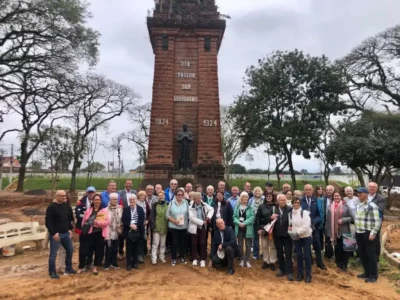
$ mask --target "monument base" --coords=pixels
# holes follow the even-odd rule
[[[145,165],[145,175],[143,180],[139,187],[140,190],[144,190],[147,185],[152,185],[161,184],[164,190],[169,186],[171,179],[177,179],[179,187],[184,187],[188,183],[192,183],[194,191],[196,184],[201,184],[205,193],[207,185],[211,185],[216,188],[219,180],[224,180],[224,175],[225,169],[223,165],[199,165],[195,166],[193,171],[185,171],[173,170],[175,169],[173,165]]]

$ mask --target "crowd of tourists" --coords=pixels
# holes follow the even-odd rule
[[[118,192],[116,181],[110,181],[107,190],[100,193],[93,187],[88,187],[85,196],[77,203],[74,213],[64,190],[57,191],[55,200],[46,210],[46,226],[49,232],[50,247],[49,272],[51,278],[59,279],[55,258],[60,257],[59,268],[65,274],[81,274],[87,270],[98,276],[100,267],[104,270],[119,269],[119,263],[125,259],[127,272],[140,267],[145,261],[145,256],[150,255],[152,264],[167,263],[166,255],[170,253],[170,265],[187,264],[188,258],[194,267],[204,268],[208,259],[208,267],[225,267],[230,275],[235,274],[235,258],[241,267],[252,268],[251,261],[263,258],[262,269],[275,271],[277,277],[286,277],[290,281],[296,280],[310,283],[312,279],[311,268],[314,251],[316,267],[326,270],[322,254],[328,259],[335,259],[336,265],[341,271],[346,272],[351,255],[357,255],[362,264],[364,272],[357,276],[367,282],[375,282],[378,278],[378,268],[380,252],[380,233],[386,199],[379,194],[377,183],[370,182],[367,188],[361,187],[354,191],[351,187],[346,187],[343,194],[332,186],[323,187],[306,184],[303,191],[292,191],[289,184],[284,183],[282,193],[276,194],[272,183],[267,183],[264,189],[258,187],[252,188],[249,182],[245,183],[241,192],[235,185],[228,194],[224,181],[220,181],[216,189],[208,185],[203,192],[203,186],[188,183],[183,187],[178,187],[178,181],[173,179],[164,191],[161,185],[148,185],[144,191],[137,191],[133,189],[131,180],[126,180],[124,189]],[[79,236],[79,265],[77,271],[72,268],[73,245],[72,239],[73,232]],[[297,275],[295,279],[293,265],[294,260],[297,265]],[[207,252],[209,239],[211,243],[211,252]]]

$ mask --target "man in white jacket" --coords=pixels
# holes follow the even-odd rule
[[[198,261],[200,260],[200,267],[205,267],[207,262],[205,262],[207,255],[207,243],[206,239],[207,231],[207,227],[210,223],[214,213],[214,208],[202,201],[201,193],[195,192],[193,195],[193,202],[190,203],[189,212],[189,222],[188,231],[191,236],[191,250],[193,263],[194,267],[198,265]]]

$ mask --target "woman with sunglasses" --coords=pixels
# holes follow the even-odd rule
[[[182,187],[177,190],[176,196],[171,202],[169,206],[167,211],[166,216],[169,221],[168,226],[170,228],[172,237],[171,254],[172,261],[171,262],[172,266],[176,266],[177,255],[178,251],[182,264],[186,264],[185,255],[186,244],[188,223],[188,202],[184,199],[185,191]]]
[[[298,270],[297,281],[302,281],[304,278],[304,261],[305,263],[305,282],[310,284],[311,280],[311,254],[312,236],[311,219],[308,211],[302,210],[301,205],[301,198],[296,196],[293,202],[293,209],[289,216],[289,228],[288,230],[291,237],[295,244],[296,251],[297,257],[297,264]]]
[[[341,195],[338,191],[333,194],[333,201],[331,205],[327,207],[326,224],[326,238],[329,239],[334,247],[335,258],[338,269],[339,267],[342,271],[346,272],[349,258],[351,253],[349,252],[345,252],[343,248],[343,234],[351,234],[350,225],[351,221],[354,220],[354,215],[352,210],[348,205],[343,203]]]

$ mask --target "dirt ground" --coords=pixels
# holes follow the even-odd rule
[[[400,229],[396,229],[389,233],[388,234],[388,239],[386,244],[386,248],[390,253],[395,252],[400,252]]]
[[[222,270],[194,267],[190,265],[178,265],[172,268],[169,263],[152,266],[148,256],[144,265],[140,265],[140,270],[133,270],[128,273],[124,268],[126,263],[120,262],[121,270],[104,271],[100,268],[100,273],[97,277],[89,273],[72,276],[61,276],[61,280],[49,280],[47,273],[48,250],[34,250],[34,243],[18,244],[17,255],[13,257],[0,257],[0,299],[144,299],[219,299],[267,299],[271,297],[279,299],[387,299],[399,299],[400,295],[396,291],[400,286],[381,276],[376,284],[367,284],[355,276],[361,271],[351,268],[347,274],[338,271],[331,262],[326,262],[329,271],[317,270],[314,265],[312,272],[313,276],[312,284],[307,285],[303,282],[289,282],[285,279],[277,278],[272,270],[261,270],[261,261],[252,261],[253,269],[241,269],[237,263],[235,276],[229,276]],[[17,221],[25,221],[36,220],[43,224],[44,218],[44,212],[51,199],[43,197],[0,194],[0,218],[7,218]],[[78,260],[77,249],[76,243],[73,261],[76,269]],[[25,245],[31,245],[31,249],[23,251],[21,247]]]

